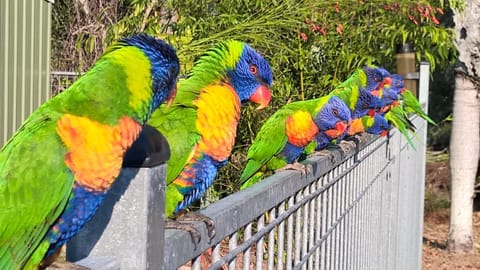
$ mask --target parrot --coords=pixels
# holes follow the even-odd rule
[[[429,123],[435,126],[437,126],[436,122],[431,119],[422,109],[419,103],[419,102],[415,96],[410,90],[403,88],[400,94],[402,98],[402,105],[405,111],[408,112],[413,113],[418,115]]]
[[[173,98],[179,64],[175,50],[162,40],[140,33],[119,40],[110,46],[92,67],[66,90],[50,99],[28,116],[19,129],[0,150],[0,269],[37,269],[45,259],[58,254],[61,246],[78,232],[93,216],[120,172],[124,154],[142,130],[142,126],[160,103]]]
[[[165,215],[169,219],[178,216],[177,220],[167,219],[166,227],[189,231],[195,243],[201,240],[197,230],[188,225],[184,226],[178,220],[187,221],[186,215],[178,217],[191,203],[200,198],[215,179],[218,169],[225,165],[230,155],[235,141],[237,125],[241,115],[240,111],[242,102],[249,100],[258,104],[257,110],[267,107],[271,98],[270,87],[273,80],[272,70],[267,60],[249,45],[244,42],[233,40],[228,40],[216,44],[197,60],[185,80],[179,81],[177,88],[177,95],[170,107],[162,106],[154,112],[148,124],[158,130],[166,137],[171,149],[171,156],[167,163]],[[205,221],[211,238],[214,234],[214,223],[206,217],[201,218],[199,214],[190,212],[190,220]]]
[[[401,101],[402,109],[406,112],[414,113],[418,115],[431,124],[436,126],[436,124],[422,109],[418,101],[412,92],[404,87],[404,84],[402,76],[398,74],[390,74],[390,82],[385,84],[383,88],[370,92],[374,95],[380,98],[382,107],[384,112],[388,111],[390,108],[390,106],[394,107],[399,105],[400,100]]]
[[[318,150],[328,145],[332,139],[339,137],[347,130],[351,115],[350,109],[347,106],[339,97],[327,95],[316,99],[293,102],[283,106],[272,115],[262,126],[248,151],[247,158],[247,162],[239,180],[242,185],[241,190],[259,181],[266,171],[272,171],[280,169],[299,169],[295,165],[298,158],[302,153],[308,144],[315,141]]]
[[[388,135],[389,128],[389,124],[387,120],[383,116],[379,114],[375,114],[374,116],[366,115],[362,117],[354,119],[352,121],[347,132],[349,136],[364,132],[372,134],[379,135],[383,137]]]
[[[409,118],[408,113],[415,113],[431,124],[436,126],[436,124],[422,109],[418,101],[411,91],[405,88],[402,76],[398,74],[390,74],[390,82],[386,83],[383,88],[372,91],[371,93],[380,99],[381,109],[376,112],[382,115],[402,133],[410,145],[415,148],[413,143],[409,136],[409,132],[415,132],[415,128],[416,128]]]
[[[372,67],[365,66],[365,67],[356,69],[352,75],[334,89],[329,95],[337,96],[343,100],[351,110],[352,115],[352,119],[361,117],[379,108],[381,104],[379,98],[370,93],[376,89],[383,87],[384,84],[389,83],[388,77],[384,78],[381,71]]]

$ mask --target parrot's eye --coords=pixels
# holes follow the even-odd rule
[[[332,112],[334,116],[338,116],[339,113],[337,109],[333,109],[333,111]]]
[[[250,72],[255,75],[257,74],[258,70],[257,66],[256,66],[252,64],[249,66],[249,68]]]

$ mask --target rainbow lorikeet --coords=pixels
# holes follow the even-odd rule
[[[371,92],[381,87],[388,82],[382,74],[381,70],[367,66],[361,69],[356,69],[352,75],[334,89],[329,95],[337,96],[345,102],[352,112],[352,119],[358,118],[368,114],[368,113],[377,109],[380,107],[379,98],[372,94]]]
[[[310,100],[293,102],[284,106],[274,113],[265,123],[261,128],[249,150],[247,156],[248,160],[239,180],[242,185],[242,189],[247,187],[259,181],[265,172],[270,171],[277,170],[285,167],[295,169],[295,163],[304,150],[307,145],[315,141],[318,150],[322,149],[330,143],[330,141],[342,135],[346,131],[351,115],[350,110],[340,98],[333,96],[326,96],[319,98]]]
[[[350,136],[364,132],[377,135],[384,136],[388,135],[389,128],[389,124],[383,116],[379,114],[375,114],[374,116],[366,115],[362,117],[354,119],[352,121],[347,132],[348,135]]]
[[[238,41],[231,40],[218,44],[204,54],[194,65],[187,79],[179,82],[176,98],[170,107],[162,106],[154,113],[148,124],[158,129],[166,137],[171,149],[171,157],[167,164],[166,195],[166,216],[171,217],[179,212],[201,197],[215,179],[218,169],[225,165],[231,153],[236,135],[236,130],[240,117],[240,110],[242,102],[249,100],[260,104],[259,109],[268,106],[271,97],[269,88],[272,83],[272,71],[267,61],[251,47],[245,43]],[[191,226],[182,226],[177,222],[170,220],[167,224],[167,228],[180,228],[189,231],[196,241],[199,237]]]
[[[44,258],[53,254],[70,238],[76,234],[95,213],[120,171],[124,154],[142,130],[142,126],[156,107],[172,95],[179,69],[178,59],[173,48],[165,42],[143,34],[138,34],[121,40],[109,47],[92,68],[67,89],[42,105],[28,117],[19,129],[0,151],[0,269],[36,269]]]
[[[409,118],[408,113],[413,113],[418,115],[427,121],[431,124],[436,125],[436,124],[422,109],[418,101],[411,91],[407,90],[404,86],[403,78],[398,74],[390,74],[390,82],[387,83],[381,88],[371,92],[371,93],[379,98],[381,102],[381,109],[377,112],[382,115],[402,133],[412,147],[414,147],[413,143],[410,138],[409,132],[415,132],[415,127]]]

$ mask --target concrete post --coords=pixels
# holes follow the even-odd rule
[[[166,162],[170,156],[169,146],[164,136],[152,127],[146,125],[137,139],[125,156],[121,173],[108,193],[106,198],[91,221],[73,238],[67,244],[67,260],[94,270],[133,269],[163,269],[164,248],[165,192]]]
[[[67,260],[94,269],[161,269],[163,261],[164,225],[164,184],[166,164],[151,168],[128,168],[124,169],[96,214],[92,219],[67,245]]]

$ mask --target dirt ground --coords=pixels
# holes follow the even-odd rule
[[[475,243],[474,244],[474,253],[470,254],[450,254],[446,249],[446,242],[448,234],[449,224],[449,208],[425,213],[424,224],[422,265],[422,269],[442,270],[445,269],[480,269],[480,212],[474,212],[473,222]],[[426,188],[426,192],[438,194],[448,194],[450,183],[450,178],[449,174],[448,161],[431,161],[427,163]]]

